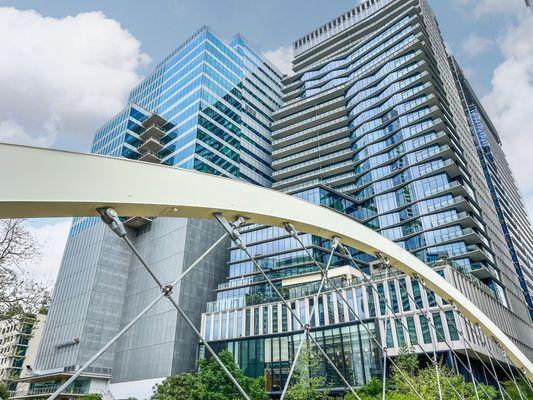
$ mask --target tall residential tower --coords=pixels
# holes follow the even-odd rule
[[[469,83],[455,60],[451,58],[451,62],[457,77],[458,88],[463,99],[463,105],[465,109],[490,192],[503,232],[510,256],[516,272],[525,301],[529,308],[530,315],[533,321],[533,232],[528,214],[519,190],[503,150],[501,140],[497,131]]]
[[[368,0],[294,42],[293,74],[283,79],[283,107],[274,113],[273,146],[274,188],[346,214],[383,235],[419,257],[467,295],[503,329],[526,354],[533,356],[532,325],[522,292],[469,125],[436,18],[426,0]],[[360,385],[381,372],[379,348],[368,336],[374,333],[393,356],[403,342],[419,351],[432,351],[432,342],[452,368],[456,366],[445,341],[464,351],[464,345],[457,332],[464,329],[452,306],[424,289],[421,283],[414,278],[386,279],[374,257],[352,252],[359,265],[354,265],[342,254],[334,253],[331,275],[342,289],[341,297],[330,287],[317,297],[321,274],[309,255],[285,230],[274,228],[252,226],[243,228],[243,238],[301,320],[310,322],[313,333],[351,384]],[[303,331],[240,248],[231,248],[229,280],[217,288],[217,300],[209,305],[202,319],[203,331],[217,349],[229,348],[246,373],[266,376],[271,392],[281,391]],[[325,267],[331,242],[303,234],[302,241],[316,260]],[[322,371],[329,376],[334,387],[342,391],[343,385],[325,362]],[[488,354],[469,327],[469,340],[479,345],[479,354]],[[394,319],[383,298],[402,316]],[[373,276],[372,285],[365,281],[363,273]]]

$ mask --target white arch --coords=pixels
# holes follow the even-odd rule
[[[14,145],[0,144],[0,218],[79,216],[97,216],[97,207],[112,206],[120,215],[213,218],[213,212],[219,212],[229,219],[242,216],[256,223],[282,227],[284,222],[290,222],[299,230],[326,238],[340,237],[344,244],[370,254],[381,252],[401,271],[411,276],[415,274],[424,279],[426,285],[444,299],[451,301],[471,321],[478,324],[484,333],[498,341],[516,366],[524,369],[533,380],[533,364],[497,326],[462,293],[419,259],[381,235],[344,215],[279,192],[242,182],[187,170],[115,158]]]

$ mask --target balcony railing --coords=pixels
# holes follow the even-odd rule
[[[45,395],[54,393],[61,385],[52,385],[47,387],[28,389],[29,390],[9,391],[9,397],[11,399]],[[71,387],[64,390],[61,394],[66,394],[82,396],[88,394],[88,388]]]
[[[154,163],[160,163],[161,161],[161,159],[158,154],[152,151],[144,151],[141,155],[139,159],[139,161],[142,161]]]

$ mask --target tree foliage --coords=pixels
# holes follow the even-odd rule
[[[29,262],[34,262],[40,258],[40,246],[25,224],[24,220],[17,219],[15,220],[0,220],[0,320],[16,322],[22,315],[33,314],[37,313],[43,304],[48,301],[47,291],[42,284],[36,282],[24,268]]]
[[[289,388],[286,395],[286,400],[324,400],[332,398],[329,395],[330,389],[327,384],[327,377],[320,374],[322,358],[312,351],[311,347],[304,344],[296,364],[293,376],[291,380]]]
[[[0,382],[0,399],[3,400],[7,400],[9,397],[9,393],[8,388],[6,384],[2,382]]]
[[[513,400],[523,400],[523,397],[521,397],[521,394],[528,400],[533,399],[533,390],[530,385],[526,382],[524,377],[519,377],[517,381],[517,386],[513,380],[508,380],[502,383],[502,387]],[[519,388],[521,392],[520,395]]]
[[[166,378],[161,384],[157,384],[154,388],[154,393],[151,398],[153,400],[241,400],[242,397],[238,391],[215,360],[213,359],[205,360],[203,359],[199,361],[199,370],[197,374],[188,373],[184,373]],[[254,400],[268,400],[269,398],[265,390],[265,381],[263,377],[255,378],[246,377],[236,364],[231,353],[225,349],[219,355],[221,360],[250,397]]]
[[[424,368],[420,368],[417,355],[403,346],[399,352],[396,363],[402,374],[395,368],[387,381],[386,396],[387,400],[407,400],[419,398],[416,392],[425,400],[439,399],[439,386],[435,366],[431,365]],[[442,398],[448,400],[458,400],[462,397],[466,400],[477,400],[474,384],[466,381],[463,375],[458,374],[441,364],[438,368]],[[362,400],[382,400],[382,380],[374,379],[357,391]],[[478,390],[479,400],[493,400],[499,397],[498,391],[492,386],[478,384]],[[355,396],[351,394],[346,396],[346,400],[355,400]]]
[[[90,393],[92,394],[88,394],[81,397],[82,400],[102,400],[102,396],[100,394]]]

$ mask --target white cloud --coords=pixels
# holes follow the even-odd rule
[[[494,71],[492,79],[492,90],[483,100],[486,107],[500,133],[506,154],[529,207],[531,215],[533,212],[533,176],[531,167],[533,159],[533,29],[533,14],[525,12],[514,25],[509,28],[500,46],[501,51],[505,59]]]
[[[284,73],[288,74],[292,73],[293,50],[291,46],[283,46],[273,50],[269,50],[262,53],[264,57],[271,61],[274,65]]]
[[[528,11],[523,0],[476,0],[476,4],[474,8],[474,13],[476,17],[480,17],[491,14],[495,14],[506,15],[504,14],[512,15],[518,12],[524,13],[528,12]]]
[[[44,16],[32,10],[19,10],[14,8],[0,7],[0,37],[4,38],[0,62],[0,140],[46,146],[50,146],[60,140],[75,148],[86,150],[96,128],[121,109],[129,90],[140,80],[138,68],[150,60],[140,49],[140,42],[116,21],[106,17],[102,12],[89,12],[57,19]]]
[[[43,257],[40,262],[27,266],[29,272],[34,276],[36,280],[49,284],[55,281],[67,240],[71,224],[71,219],[57,219],[43,225],[32,225],[32,221],[30,221],[29,230],[35,237],[42,246],[41,252]]]
[[[524,0],[453,0],[453,3],[460,13],[466,16],[470,16],[472,15],[478,19],[486,16],[493,15],[503,16],[506,15],[515,15],[518,13],[523,13],[527,12],[525,5]],[[434,0],[439,1],[441,0]]]
[[[489,49],[493,45],[493,41],[491,39],[477,35],[478,34],[471,34],[461,45],[461,49],[463,53],[470,57],[475,57],[480,55]]]
[[[39,136],[35,137],[30,136],[18,122],[11,118],[0,122],[0,142],[4,142],[15,143],[25,145],[31,145],[43,147],[49,147],[57,140],[57,135],[55,131],[45,129],[45,132]]]

